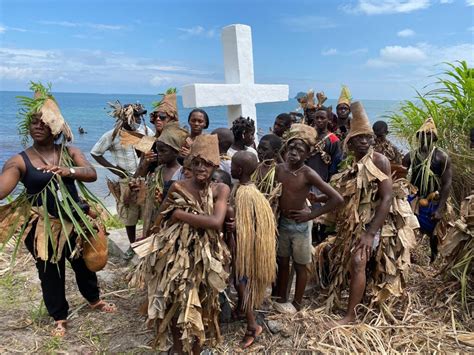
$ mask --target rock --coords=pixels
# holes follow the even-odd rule
[[[109,256],[113,256],[124,260],[125,255],[130,246],[130,245],[125,228],[121,229],[117,229],[109,231],[108,241],[108,250]],[[136,265],[138,262],[138,257],[135,255],[130,261],[131,265]],[[136,235],[141,235],[141,228],[137,228]]]
[[[277,334],[281,332],[284,328],[284,326],[281,322],[274,320],[268,320],[267,323],[267,325],[272,334]]]

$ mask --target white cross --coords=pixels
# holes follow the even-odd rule
[[[288,101],[289,91],[288,85],[271,85],[255,84],[254,79],[252,42],[250,25],[235,24],[222,28],[222,40],[224,56],[225,84],[192,84],[182,87],[183,106],[186,108],[216,106],[227,106],[227,111],[229,125],[240,116],[253,118],[257,125],[256,103]]]

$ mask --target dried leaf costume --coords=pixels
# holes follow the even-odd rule
[[[105,209],[100,200],[87,189],[82,182],[68,178],[62,178],[51,173],[42,174],[42,182],[36,186],[38,192],[28,193],[25,188],[10,204],[0,206],[0,251],[12,238],[16,237],[14,257],[21,242],[23,242],[30,232],[34,228],[33,242],[36,259],[56,263],[60,260],[66,244],[71,247],[71,238],[77,238],[75,252],[77,256],[82,249],[81,245],[98,236],[100,220],[93,221],[88,215],[89,210],[93,211],[100,216]],[[20,113],[21,120],[19,126],[23,141],[26,145],[29,135],[29,128],[34,117],[39,117],[50,128],[53,135],[58,136],[62,134],[63,140],[59,147],[60,153],[59,165],[67,167],[74,167],[74,162],[71,157],[65,143],[72,141],[72,132],[63,117],[55,100],[50,91],[50,85],[48,89],[39,83],[31,83],[30,89],[35,92],[34,98],[19,96],[21,106]],[[75,183],[79,187],[80,197],[76,189]]]
[[[273,160],[270,164],[270,169],[265,169],[269,166],[264,162],[260,163],[254,173],[252,174],[251,179],[259,191],[264,194],[270,204],[275,216],[276,220],[278,220],[278,206],[279,198],[281,195],[281,183],[278,183],[275,177],[276,167],[277,163]]]
[[[174,222],[167,218],[176,209],[200,215],[212,215],[214,202],[212,185],[202,192],[200,203],[178,183],[175,192],[167,196],[167,209],[162,212],[163,218],[158,231],[145,240],[135,243],[134,249],[141,259],[131,281],[132,285],[140,287],[147,286],[148,298],[148,320],[156,324],[156,335],[155,344],[160,351],[169,349],[168,336],[168,329],[174,317],[177,322],[177,326],[182,332],[183,350],[190,353],[194,342],[214,344],[221,339],[218,321],[219,311],[219,293],[225,289],[228,275],[224,267],[230,260],[230,254],[218,231],[213,229],[199,229],[181,221]],[[190,156],[203,158],[217,166],[219,162],[217,135],[199,135],[193,145]]]
[[[268,201],[262,193],[258,190],[254,184],[237,185],[235,189],[233,198],[235,209],[236,237],[236,251],[235,270],[237,281],[247,277],[246,291],[243,303],[244,309],[253,309],[261,305],[264,299],[266,290],[274,281],[276,277],[276,224],[273,212]]]
[[[357,162],[353,163],[340,173],[332,176],[331,183],[344,199],[344,208],[338,211],[335,217],[337,235],[315,247],[313,260],[319,277],[324,287],[328,287],[328,297],[326,303],[326,311],[331,311],[335,304],[339,304],[342,290],[349,286],[349,273],[351,266],[352,251],[359,242],[362,233],[373,219],[377,206],[378,183],[390,178],[375,165],[373,159],[374,151],[372,146],[366,155]],[[402,295],[405,282],[405,277],[410,264],[410,250],[416,245],[414,229],[418,228],[418,223],[407,200],[409,184],[404,180],[399,180],[393,183],[393,196],[390,211],[379,233],[379,240],[373,256],[375,266],[371,271],[368,281],[367,289],[374,303],[382,303],[391,296],[397,297]],[[346,143],[354,136],[362,134],[371,134],[372,130],[365,112],[360,104],[354,102],[352,109],[354,116],[351,130],[346,139]],[[329,270],[324,268],[329,262]],[[323,276],[328,275],[328,280]]]

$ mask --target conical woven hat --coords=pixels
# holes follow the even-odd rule
[[[216,166],[219,166],[220,160],[219,150],[218,143],[218,139],[217,135],[202,134],[197,136],[193,143],[191,147],[190,157],[194,158],[199,157],[211,163]]]
[[[361,102],[357,101],[350,105],[351,110],[352,114],[352,119],[350,122],[350,130],[344,141],[344,145],[347,145],[347,142],[353,137],[366,134],[373,135],[374,133],[370,124],[369,119],[363,106]]]
[[[41,120],[50,128],[53,135],[57,135],[63,133],[67,142],[72,141],[73,137],[72,131],[62,115],[60,110],[57,104],[54,99],[47,98],[42,106],[38,112],[41,113]],[[41,97],[40,93],[36,92],[34,98]]]
[[[177,151],[180,150],[189,134],[186,130],[180,127],[178,122],[170,122],[165,125],[157,141],[161,142],[171,147]]]
[[[178,121],[177,99],[177,97],[176,93],[171,93],[173,94],[165,94],[160,102],[154,109],[155,112],[163,112],[167,114],[172,120]]]
[[[348,87],[344,85],[342,88],[338,101],[337,105],[344,104],[345,104],[350,107],[351,105],[351,101],[352,99],[351,94]]]
[[[290,129],[285,135],[286,144],[295,139],[299,139],[305,142],[309,147],[311,152],[313,150],[316,144],[316,140],[317,134],[316,130],[312,127],[305,124],[293,124]]]
[[[437,139],[438,135],[438,134],[436,126],[432,117],[428,117],[423,124],[418,130],[416,133],[418,133],[416,134],[424,132],[426,133],[431,132]]]

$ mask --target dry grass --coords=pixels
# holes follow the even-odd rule
[[[472,342],[474,327],[474,300],[470,300],[471,315],[462,312],[454,281],[445,282],[437,275],[437,268],[426,265],[428,258],[428,249],[426,243],[423,248],[418,248],[418,265],[413,265],[406,290],[406,296],[389,305],[381,311],[360,306],[358,310],[360,322],[356,325],[333,328],[326,326],[331,318],[323,312],[323,301],[326,295],[309,289],[304,301],[305,309],[292,316],[285,316],[274,313],[266,301],[258,313],[259,322],[264,325],[264,332],[248,351],[264,353],[273,353],[313,351],[329,353],[371,352],[384,353],[411,352],[474,352],[474,347],[467,345],[469,334]],[[77,290],[71,270],[67,269],[67,293],[71,313],[70,332],[64,339],[50,337],[52,322],[41,305],[41,294],[34,264],[30,257],[24,253],[17,258],[17,263],[12,274],[6,256],[0,254],[0,312],[2,321],[0,325],[0,352],[152,352],[149,344],[154,337],[154,333],[145,329],[143,317],[139,316],[137,310],[143,298],[133,290],[127,289],[125,277],[129,269],[118,262],[108,264],[106,268],[107,274],[99,274],[105,299],[116,303],[120,310],[114,315],[91,312]],[[235,322],[221,325],[224,340],[215,350],[220,353],[227,352],[241,352],[239,345],[245,330],[245,322]],[[267,326],[270,320],[279,322],[283,329],[277,334],[272,334]],[[338,318],[344,311],[340,310],[331,317]]]

